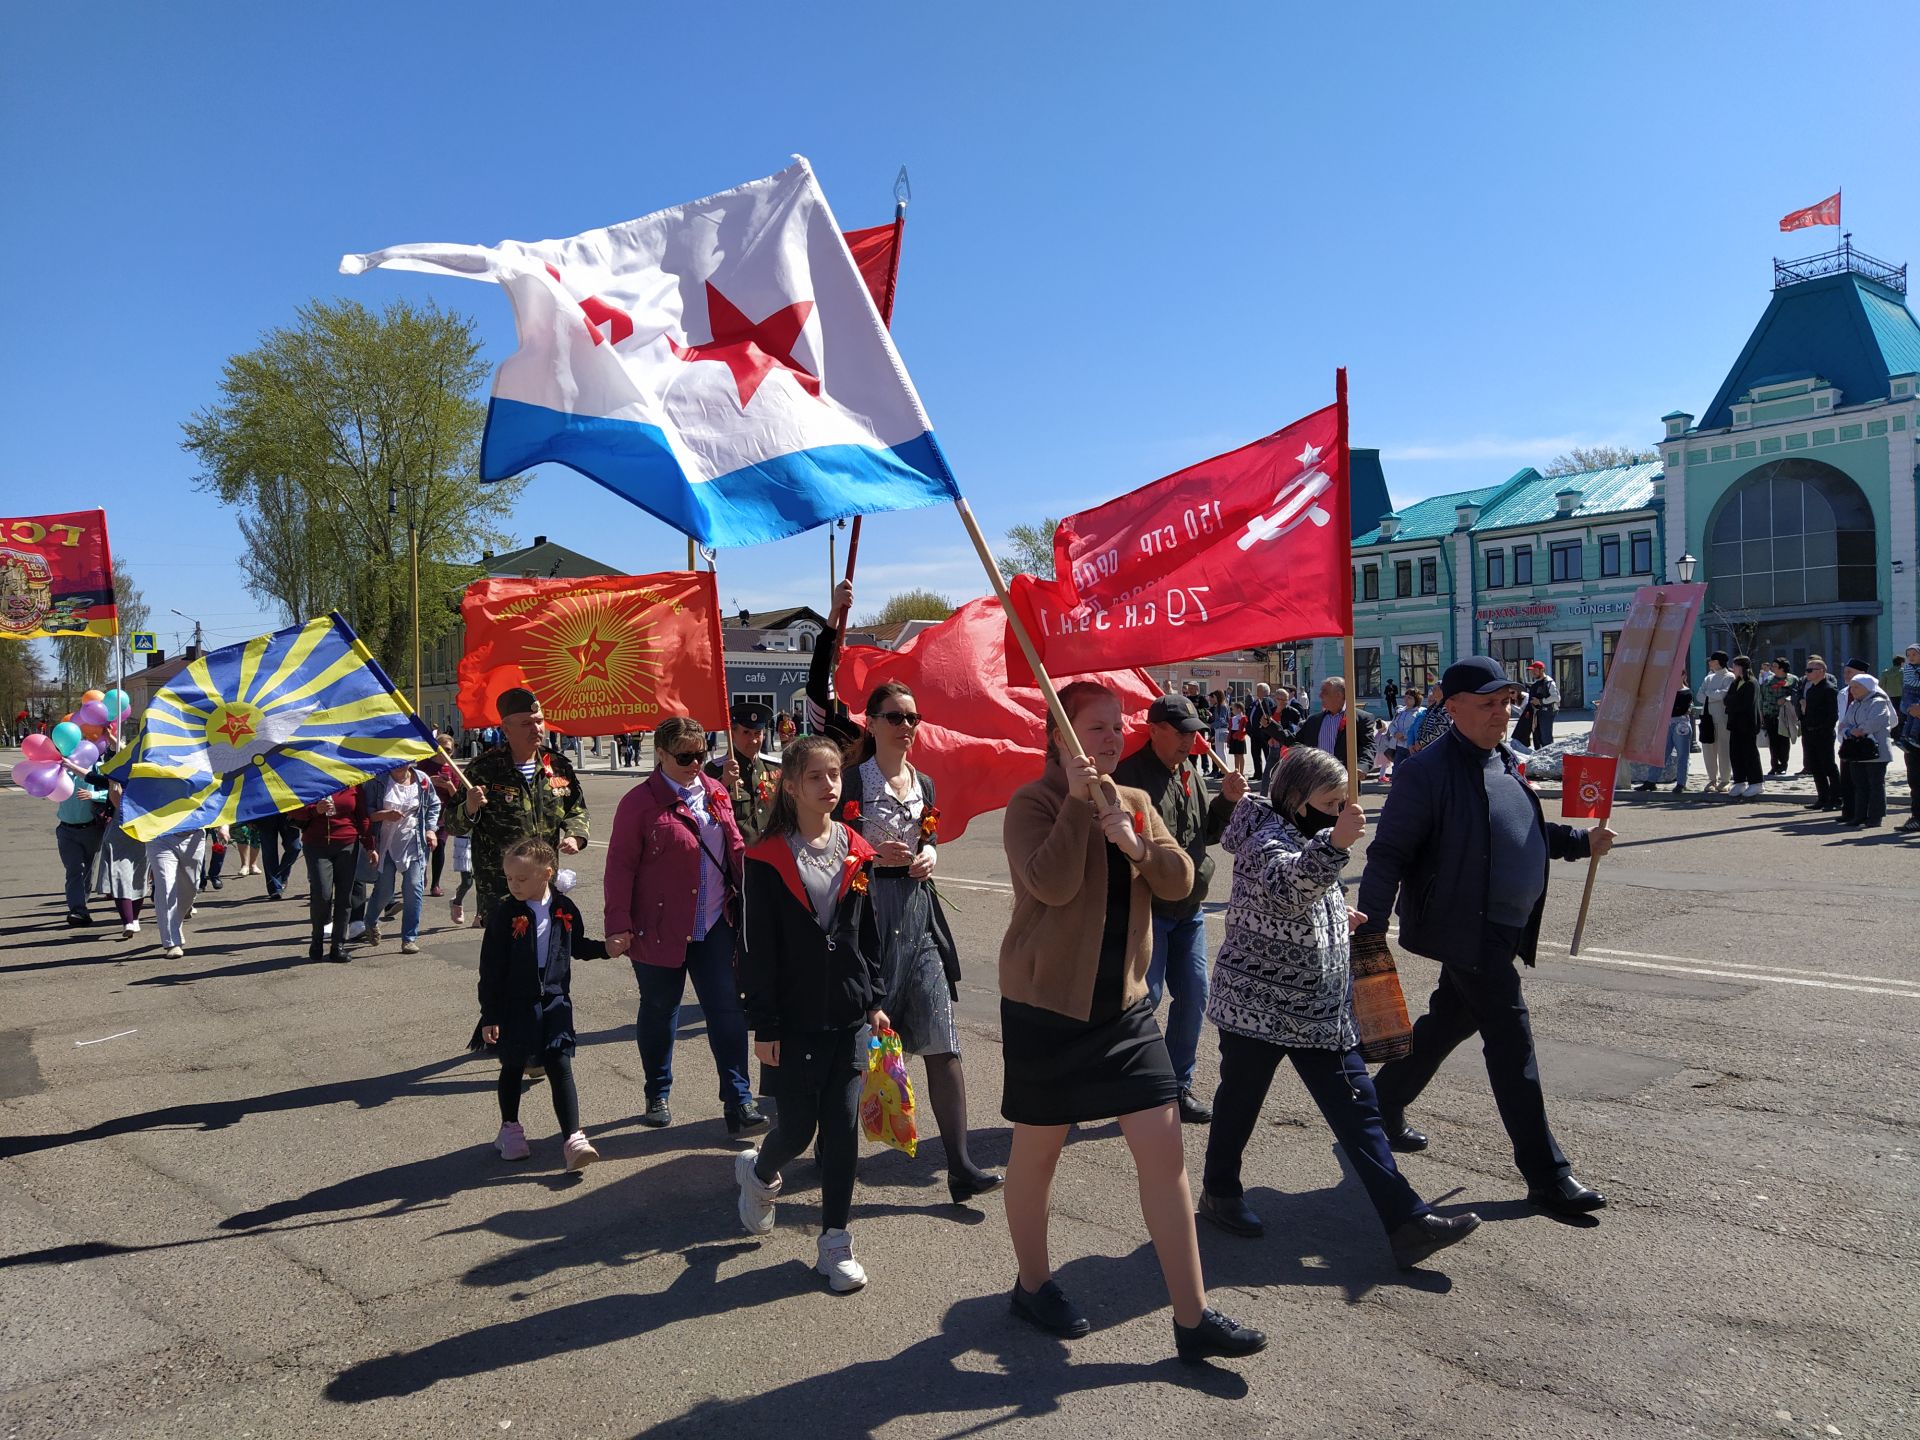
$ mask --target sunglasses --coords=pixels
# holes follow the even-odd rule
[[[918,713],[911,712],[893,711],[879,713],[874,718],[885,721],[897,728],[903,726],[916,729],[923,719]]]
[[[688,751],[684,752],[667,752],[668,758],[683,766],[693,766],[701,763],[705,757],[705,751]]]

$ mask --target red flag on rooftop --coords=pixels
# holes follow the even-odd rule
[[[1046,704],[1031,678],[1010,679],[1005,616],[997,600],[987,596],[962,605],[951,617],[913,637],[897,652],[863,645],[847,647],[835,670],[835,693],[862,698],[880,684],[899,680],[910,687],[923,722],[916,731],[910,757],[937,785],[940,839],[956,839],[974,817],[1002,808],[1015,788],[1039,776],[1044,764]],[[1144,713],[1159,691],[1138,674],[1124,672],[1090,676],[1054,675],[1062,687],[1073,678],[1099,679],[1118,694],[1130,723],[1144,724]]]
[[[720,611],[712,572],[670,572],[661,574],[570,579],[491,579],[468,585],[461,607],[466,629],[465,651],[458,665],[458,706],[467,727],[498,724],[498,698],[505,689],[524,686],[538,695],[548,728],[563,735],[592,736],[650,730],[669,714],[691,715],[711,731],[727,728]]]
[[[1071,673],[1167,663],[1235,649],[1349,633],[1352,623],[1348,459],[1339,442],[1337,407],[1330,405],[1261,440],[1151,483],[1097,508],[1062,521],[1055,535],[1055,581],[1016,576],[1011,593],[1048,669]]]
[[[1791,212],[1780,219],[1779,228],[1783,233],[1807,227],[1829,225],[1838,227],[1841,223],[1841,192],[1837,191],[1832,195],[1814,205]]]

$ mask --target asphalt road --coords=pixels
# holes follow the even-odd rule
[[[1053,1236],[1061,1281],[1092,1315],[1095,1332],[1070,1346],[1009,1321],[1004,1298],[1014,1267],[998,1200],[947,1206],[936,1141],[914,1159],[872,1149],[863,1160],[852,1231],[872,1284],[856,1297],[832,1298],[810,1273],[818,1194],[810,1164],[794,1167],[772,1236],[749,1241],[734,1221],[731,1160],[696,1010],[687,1014],[670,1130],[643,1130],[632,977],[624,961],[585,965],[577,980],[582,1111],[604,1163],[566,1178],[544,1090],[526,1097],[531,1163],[498,1161],[490,1067],[467,1055],[478,937],[449,929],[441,900],[416,958],[389,943],[344,968],[304,963],[303,905],[265,903],[257,877],[203,898],[184,960],[161,960],[150,926],[133,946],[62,928],[49,806],[0,789],[0,842],[11,857],[0,893],[0,1410],[6,1436],[776,1435],[922,1437],[969,1435],[1603,1436],[1920,1434],[1916,1120],[1920,963],[1913,899],[1920,840],[1846,837],[1775,791],[1763,803],[1622,799],[1619,848],[1600,870],[1586,955],[1565,955],[1583,867],[1560,867],[1548,903],[1549,954],[1527,979],[1552,1117],[1578,1172],[1612,1198],[1595,1225],[1574,1228],[1529,1211],[1473,1045],[1458,1051],[1413,1116],[1435,1143],[1403,1166],[1422,1194],[1490,1222],[1417,1274],[1397,1272],[1364,1196],[1297,1081],[1281,1072],[1247,1162],[1250,1197],[1270,1231],[1251,1243],[1202,1228],[1202,1250],[1216,1303],[1274,1336],[1264,1357],[1200,1371],[1172,1362],[1168,1312],[1116,1128],[1081,1131],[1061,1164]],[[996,816],[942,850],[967,972],[961,1006],[979,1156],[1004,1161],[993,959],[1009,905]],[[603,828],[627,780],[593,776],[588,796]],[[589,853],[577,899],[598,927],[600,853]],[[1435,967],[1401,957],[1416,1014]],[[1188,1130],[1189,1172],[1197,1179],[1205,1132]],[[1216,1052],[1209,1032],[1200,1065],[1210,1092]]]

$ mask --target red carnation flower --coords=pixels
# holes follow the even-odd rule
[[[1131,816],[1132,827],[1136,835],[1144,835],[1146,827],[1144,812],[1134,811]]]
[[[843,808],[843,819],[850,822],[858,822],[861,816],[861,804],[857,801],[849,801]]]
[[[512,924],[512,932],[515,938],[523,938],[527,933],[529,925],[529,917],[523,915],[514,917]]]

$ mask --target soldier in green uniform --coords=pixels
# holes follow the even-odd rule
[[[725,783],[733,802],[736,821],[746,844],[752,846],[762,837],[773,807],[780,779],[779,765],[761,754],[772,718],[771,708],[758,702],[737,701],[730,708],[732,752],[728,758],[711,762],[705,767],[706,774]]]
[[[544,839],[565,856],[579,852],[589,840],[589,818],[582,787],[569,760],[545,747],[545,725],[538,697],[524,687],[505,690],[497,702],[505,744],[488,749],[464,768],[469,787],[450,815],[449,828],[456,835],[471,835],[471,870],[477,893],[475,925],[483,925],[495,904],[507,895],[503,864],[505,851],[518,840],[535,835]]]

